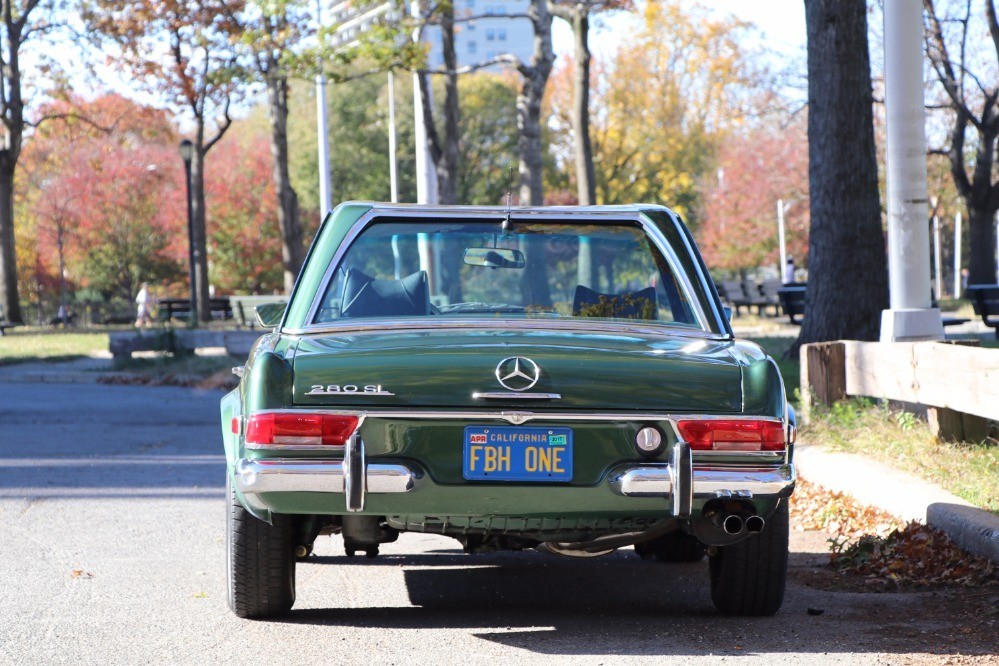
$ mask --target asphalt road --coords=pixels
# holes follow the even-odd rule
[[[339,538],[320,538],[315,556],[298,568],[298,600],[292,614],[280,623],[237,620],[226,608],[223,541],[224,466],[218,429],[217,394],[170,388],[37,384],[0,384],[0,664],[416,663],[626,663],[639,662],[715,663],[737,659],[763,663],[998,663],[997,621],[986,616],[996,591],[958,590],[912,593],[873,593],[823,567],[824,535],[793,532],[790,580],[784,608],[774,619],[723,618],[715,614],[708,595],[706,564],[671,565],[639,560],[630,549],[597,560],[571,560],[534,552],[465,556],[449,538],[405,534],[374,560],[344,558]]]

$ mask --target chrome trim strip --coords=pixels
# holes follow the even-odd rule
[[[345,487],[344,467],[341,461],[308,461],[287,459],[255,460],[241,459],[236,463],[234,476],[237,488],[241,493],[253,495],[272,492],[299,492],[344,493]],[[403,465],[374,463],[367,466],[366,483],[368,493],[402,493],[411,491],[418,476],[417,472]]]
[[[585,321],[578,319],[508,319],[502,320],[502,330],[565,330],[591,334],[603,332],[610,334],[630,333],[638,335],[671,336],[718,341],[732,341],[732,336],[699,329],[690,329],[665,323],[644,325],[635,323]],[[395,319],[378,322],[365,323],[350,319],[311,325],[303,328],[286,328],[281,332],[291,335],[347,334],[354,333],[411,330],[416,331],[433,330],[438,331],[444,328],[499,329],[498,320],[469,319],[465,318],[432,319],[420,318]]]
[[[366,418],[377,418],[423,420],[510,420],[515,419],[521,423],[534,420],[557,421],[667,421],[673,423],[680,420],[691,419],[708,420],[731,419],[754,421],[783,422],[781,418],[769,416],[732,414],[708,415],[637,412],[580,412],[576,413],[563,411],[555,412],[510,411],[458,410],[417,409],[399,410],[333,408],[320,406],[303,405],[294,409],[276,409],[263,411],[278,413],[298,413],[305,412],[355,416],[359,418],[358,431]],[[747,455],[747,453],[725,451],[726,455]],[[703,451],[694,451],[694,455],[700,455]],[[328,445],[324,450],[330,450]],[[676,438],[680,436],[675,432]]]
[[[579,220],[611,224],[623,222],[636,222],[643,230],[663,255],[680,284],[702,331],[712,333],[709,321],[698,299],[694,298],[693,284],[685,272],[679,269],[679,260],[673,248],[665,240],[653,221],[638,210],[624,210],[607,212],[581,211],[570,213],[564,209],[512,209],[521,219],[529,222],[566,220],[567,216]],[[315,319],[332,278],[344,255],[359,235],[379,217],[392,217],[414,222],[429,218],[478,219],[500,221],[500,216],[507,212],[506,208],[484,207],[477,209],[462,208],[414,209],[380,207],[371,209],[359,218],[347,233],[337,249],[326,270],[307,313],[303,332],[312,332],[316,326]],[[289,329],[280,329],[282,333],[298,333]]]
[[[561,399],[561,394],[555,393],[542,393],[532,392],[528,393],[514,392],[472,392],[472,399],[514,399],[537,400],[546,400]]]

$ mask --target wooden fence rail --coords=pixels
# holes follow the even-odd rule
[[[812,401],[829,404],[848,395],[878,398],[926,406],[931,427],[940,438],[980,441],[986,438],[989,419],[999,420],[999,350],[936,342],[888,343],[841,341],[804,345],[801,350],[801,384],[803,403],[803,418],[807,420]]]

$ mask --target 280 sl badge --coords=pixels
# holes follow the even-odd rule
[[[350,384],[346,385],[341,385],[332,384],[328,385],[312,385],[310,390],[304,395],[352,395],[375,396],[394,396],[395,394],[391,392],[383,390],[382,385],[366,385],[362,386]]]

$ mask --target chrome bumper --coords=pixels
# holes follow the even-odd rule
[[[403,464],[366,463],[363,441],[356,437],[348,441],[343,461],[317,461],[274,459],[258,460],[240,459],[235,466],[234,480],[237,489],[253,504],[263,506],[255,497],[263,493],[302,492],[344,494],[346,512],[363,511],[367,494],[411,492],[422,473]],[[693,499],[775,497],[786,497],[792,492],[797,478],[792,464],[767,467],[732,467],[692,465],[689,447],[675,446],[670,463],[629,464],[613,469],[606,479],[611,491],[618,495],[630,497],[659,497],[670,500],[673,515],[681,518],[690,516]]]

